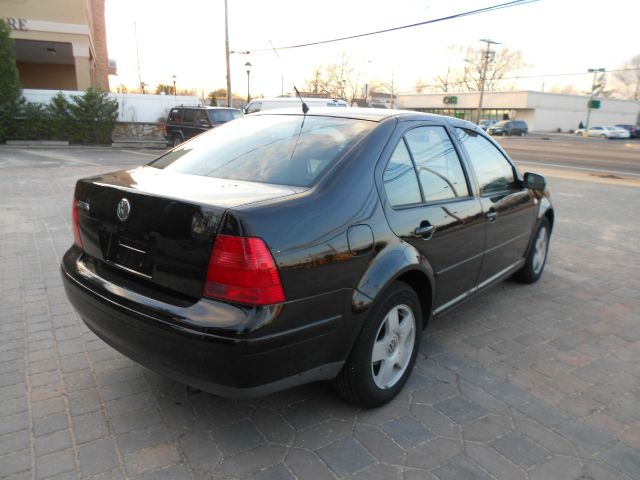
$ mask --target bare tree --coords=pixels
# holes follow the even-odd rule
[[[445,93],[466,91],[471,92],[479,91],[481,86],[486,50],[482,48],[463,47],[455,45],[448,47],[449,61],[445,72],[433,78],[432,85],[428,85],[435,92],[441,92]],[[495,90],[500,86],[504,87],[509,74],[527,66],[520,50],[513,50],[506,47],[496,51],[491,51],[489,55],[484,86],[485,91]],[[511,82],[510,88],[514,88],[514,82]],[[428,87],[423,82],[422,89]]]
[[[434,80],[435,85],[431,88],[438,92],[448,93],[454,91],[460,91],[461,86],[463,83],[461,77],[460,69],[456,67],[456,63],[459,63],[464,53],[463,47],[456,45],[450,45],[447,49],[447,58],[448,56],[446,72],[442,75],[437,75]],[[467,51],[466,55],[469,55]]]
[[[484,90],[489,91],[496,90],[500,83],[504,81],[507,75],[526,66],[521,50],[512,51],[507,46],[497,51],[490,52],[484,82]],[[467,91],[471,92],[480,90],[484,65],[485,49],[477,48],[479,49],[468,47],[463,71],[462,76],[459,80]]]
[[[631,58],[629,62],[623,64],[613,75],[613,86],[615,93],[625,98],[637,101],[640,100],[640,53]]]
[[[571,84],[567,85],[559,85],[555,84],[548,90],[552,93],[568,94],[579,95],[584,95],[589,93],[585,92],[574,85]]]
[[[356,74],[351,64],[351,58],[343,51],[338,62],[315,67],[311,77],[305,80],[304,84],[304,88],[307,92],[326,96],[332,98],[341,98],[351,103],[357,98],[360,93],[360,74]]]

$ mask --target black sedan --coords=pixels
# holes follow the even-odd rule
[[[312,381],[332,379],[341,397],[369,408],[389,401],[401,390],[413,367],[423,330],[433,316],[442,315],[472,295],[509,276],[530,284],[543,273],[555,214],[542,176],[530,173],[521,176],[504,151],[476,126],[462,120],[412,112],[363,109],[312,109],[307,115],[297,109],[255,114],[223,125],[175,148],[146,166],[78,180],[73,203],[74,244],[64,256],[61,267],[68,297],[90,329],[111,346],[145,366],[197,388],[226,396],[243,397],[261,395]]]

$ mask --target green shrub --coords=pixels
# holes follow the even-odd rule
[[[43,104],[27,102],[20,109],[18,116],[18,120],[15,125],[15,131],[12,137],[21,140],[47,140],[51,138],[51,130],[50,117],[46,107]]]
[[[51,139],[60,140],[69,140],[72,126],[72,119],[70,109],[70,102],[62,92],[58,92],[50,101],[46,108],[49,117],[50,131]]]
[[[71,119],[70,141],[81,143],[104,144],[110,144],[112,140],[111,136],[117,118],[118,108],[117,100],[109,99],[107,93],[99,89],[94,88],[90,88],[85,91],[84,95],[73,97],[69,107]]]

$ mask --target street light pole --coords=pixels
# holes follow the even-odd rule
[[[590,95],[588,106],[588,111],[585,128],[584,132],[584,136],[588,136],[589,123],[591,114],[592,107],[592,103],[596,82],[596,77],[598,72],[604,72],[606,68],[596,68],[598,69],[589,68],[588,71],[589,73],[593,73],[593,77]]]
[[[176,75],[174,75],[172,76],[173,82],[173,89],[174,97],[177,96],[176,81],[177,78]]]
[[[227,90],[227,106],[230,107],[232,106],[231,77],[230,72],[230,57],[229,42],[228,19],[228,9],[227,0],[224,0],[225,20],[225,48],[226,68]]]
[[[248,105],[251,99],[250,94],[250,74],[252,65],[250,62],[246,62],[245,64],[247,76],[247,103]]]
[[[481,79],[478,112],[476,121],[476,125],[480,123],[481,114],[483,103],[483,98],[485,85],[486,75],[490,54],[491,53],[490,48],[491,45],[497,45],[501,43],[497,42],[487,39],[480,39],[481,42],[485,42],[487,46],[484,55],[483,67]]]

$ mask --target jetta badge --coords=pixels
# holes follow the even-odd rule
[[[117,216],[119,220],[123,222],[126,221],[129,216],[131,211],[131,207],[130,203],[127,198],[122,198],[118,204],[116,211]]]

